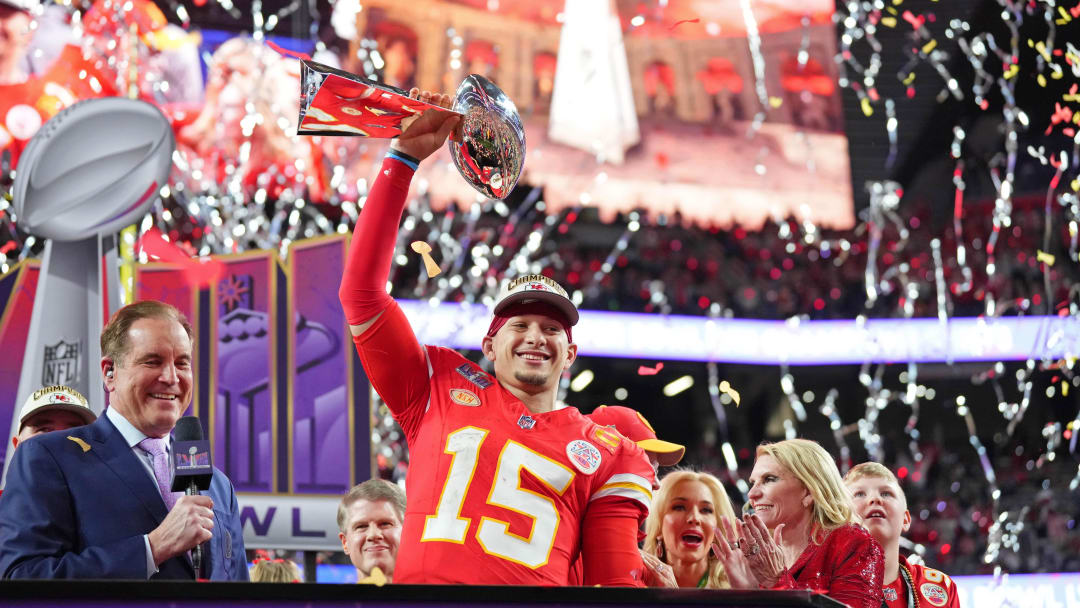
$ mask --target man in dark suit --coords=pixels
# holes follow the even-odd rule
[[[165,303],[145,301],[124,307],[114,315],[101,334],[101,370],[111,406],[97,421],[84,427],[40,435],[17,449],[8,473],[6,490],[0,500],[0,574],[5,578],[192,579],[196,577],[188,551],[207,540],[205,555],[211,580],[248,580],[239,509],[232,484],[223,473],[215,468],[210,490],[194,497],[171,492],[168,462],[171,431],[192,400],[192,329],[181,312]]]

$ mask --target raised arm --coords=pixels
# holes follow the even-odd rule
[[[356,223],[339,295],[352,335],[359,336],[369,329],[392,301],[385,288],[390,272],[398,228],[406,200],[412,176],[418,164],[437,150],[460,121],[460,116],[451,113],[429,110],[413,119],[400,136],[391,143],[391,149],[369,193],[368,200]],[[423,101],[445,106],[451,101],[449,95],[434,95],[414,88],[409,94]]]
[[[408,434],[411,427],[410,420],[419,416],[418,406],[426,402],[428,386],[426,357],[404,315],[386,291],[400,222],[412,177],[418,163],[436,151],[459,122],[458,115],[429,109],[410,123],[399,138],[394,141],[368,196],[367,201],[356,223],[339,291],[339,297],[356,347],[369,380]],[[450,101],[448,96],[431,94],[413,89],[411,96],[444,106]]]

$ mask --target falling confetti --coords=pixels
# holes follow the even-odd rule
[[[645,376],[649,376],[658,374],[662,370],[664,366],[663,362],[659,362],[653,367],[639,366],[638,371],[638,375]]]
[[[421,254],[426,270],[428,278],[432,278],[440,274],[441,270],[439,266],[435,261],[430,254],[432,250],[431,246],[427,243],[423,241],[415,241],[411,243],[411,249],[415,252]]]
[[[385,586],[389,581],[379,566],[374,566],[366,577],[357,581],[357,584],[374,585],[378,587]]]
[[[739,392],[732,388],[727,380],[722,380],[719,384],[718,388],[721,393],[726,394],[734,401],[737,407],[740,405],[741,398]]]

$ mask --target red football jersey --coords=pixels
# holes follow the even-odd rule
[[[913,588],[918,600],[917,605],[924,606],[928,605],[937,608],[960,608],[958,589],[956,585],[949,576],[937,570],[923,565],[911,564],[901,555],[899,559],[901,566],[907,567],[912,577]],[[900,607],[905,607],[909,605],[907,597],[908,590],[901,573],[893,585],[888,585],[884,588],[886,605]]]
[[[653,472],[644,452],[630,441],[584,418],[575,407],[535,415],[494,379],[455,351],[429,345],[426,349],[430,389],[425,400],[390,407],[406,435],[410,451],[410,468],[407,480],[407,508],[395,572],[395,583],[432,583],[564,585],[581,546],[581,523],[589,506],[600,500],[641,520],[649,513]]]

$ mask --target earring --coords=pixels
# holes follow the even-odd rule
[[[657,556],[661,561],[665,561],[666,556],[666,552],[662,537],[657,539],[656,548]]]

